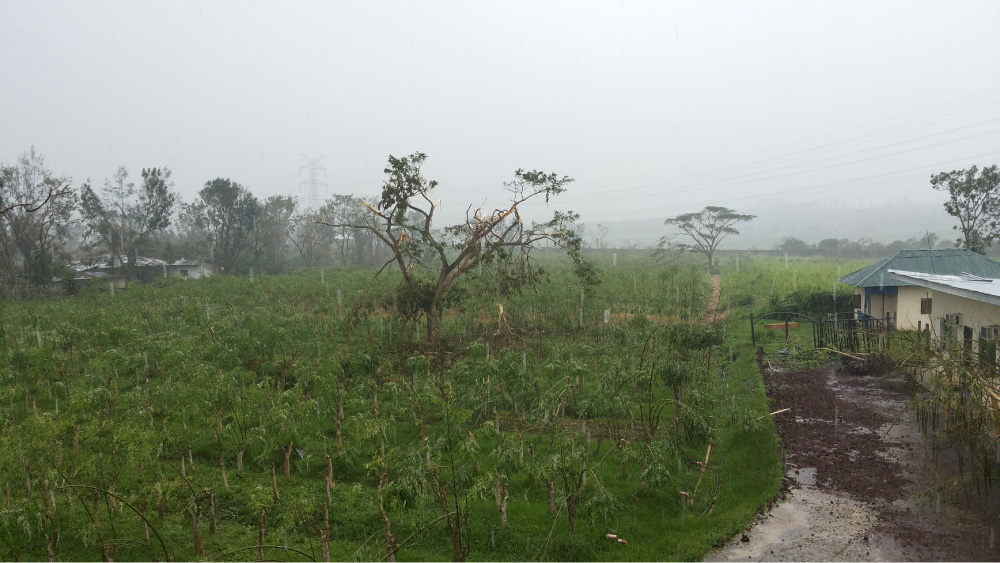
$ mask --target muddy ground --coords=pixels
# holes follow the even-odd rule
[[[935,455],[926,447],[915,411],[909,404],[914,385],[901,375],[880,376],[854,375],[841,366],[806,371],[768,370],[764,377],[774,409],[792,409],[775,416],[786,459],[786,492],[767,510],[762,510],[756,523],[744,534],[736,535],[724,547],[706,555],[708,561],[1000,561],[1000,530],[991,515],[999,514],[995,494],[986,500],[953,493],[938,494],[942,483],[956,470],[946,452]]]

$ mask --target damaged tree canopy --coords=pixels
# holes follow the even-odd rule
[[[493,265],[510,290],[536,281],[541,272],[531,255],[533,249],[544,243],[551,243],[565,250],[573,262],[576,272],[588,284],[596,284],[596,273],[593,267],[580,256],[581,238],[570,226],[579,218],[575,213],[557,211],[548,221],[525,223],[519,206],[529,200],[543,197],[545,201],[565,191],[572,178],[544,172],[517,170],[512,181],[503,185],[511,195],[509,205],[491,210],[469,206],[464,222],[435,231],[433,221],[440,201],[431,200],[431,192],[438,182],[426,180],[420,171],[427,155],[416,153],[402,159],[390,155],[381,197],[375,205],[362,201],[369,214],[358,224],[326,224],[330,226],[360,228],[369,231],[387,246],[393,256],[378,273],[394,262],[402,277],[398,300],[402,314],[414,316],[426,313],[428,333],[431,342],[438,342],[441,305],[458,278],[479,265]]]

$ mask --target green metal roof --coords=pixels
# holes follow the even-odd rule
[[[1000,263],[969,250],[968,249],[914,249],[902,250],[869,266],[842,277],[840,281],[846,284],[857,287],[906,286],[913,284],[894,279],[887,271],[889,269],[943,275],[959,275],[966,273],[987,278],[1000,278]]]

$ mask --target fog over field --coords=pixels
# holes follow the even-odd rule
[[[186,202],[211,178],[228,177],[247,186],[260,198],[275,194],[307,196],[300,170],[310,156],[326,169],[324,197],[337,193],[372,194],[379,189],[387,156],[427,153],[426,177],[439,180],[442,219],[460,221],[469,205],[504,201],[501,186],[518,168],[551,170],[577,179],[552,206],[578,211],[586,224],[665,218],[713,204],[741,210],[794,208],[794,203],[827,210],[943,202],[927,181],[932,173],[1000,161],[1000,4],[985,0],[952,2],[499,2],[140,2],[4,2],[0,22],[0,63],[8,80],[0,91],[0,161],[10,162],[33,144],[55,172],[100,184],[119,167],[170,166],[177,191]],[[775,226],[759,224],[751,229],[786,234]],[[751,245],[772,245],[763,235]]]
[[[740,210],[757,216],[755,220],[738,225],[740,235],[726,238],[719,247],[723,249],[772,249],[787,237],[794,237],[812,245],[829,238],[855,241],[866,238],[886,242],[922,237],[929,231],[952,243],[958,234],[952,228],[956,221],[945,213],[940,203],[922,201],[905,203],[906,213],[899,213],[899,206],[893,203],[869,204],[862,202],[847,202],[831,205],[814,202],[802,202],[790,197],[789,201],[778,201],[768,204],[751,204]],[[593,232],[599,224],[608,228],[606,243],[610,246],[631,248],[655,246],[663,235],[673,232],[659,218],[650,218],[643,220],[587,223],[588,232]]]
[[[1000,261],[1000,155],[1000,1],[708,0],[433,0],[0,0],[0,559],[22,561],[718,561],[714,548],[730,541],[740,562],[776,556],[751,528],[776,504],[801,530],[778,534],[790,560],[992,560],[999,512]]]

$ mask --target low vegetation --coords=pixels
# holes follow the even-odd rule
[[[594,255],[602,283],[586,290],[561,257],[541,257],[548,281],[520,295],[498,298],[488,275],[471,275],[453,289],[458,298],[442,313],[440,345],[432,345],[420,320],[401,320],[392,307],[397,280],[388,275],[371,285],[371,270],[306,270],[290,276],[216,277],[200,280],[167,280],[114,293],[92,289],[66,299],[5,303],[0,313],[0,400],[5,408],[0,424],[0,559],[255,559],[412,560],[416,559],[691,560],[745,525],[778,489],[781,473],[778,445],[743,320],[737,315],[715,326],[701,322],[710,298],[709,279],[697,261],[657,263],[637,255]],[[723,294],[754,293],[753,287],[732,290],[725,280]]]

